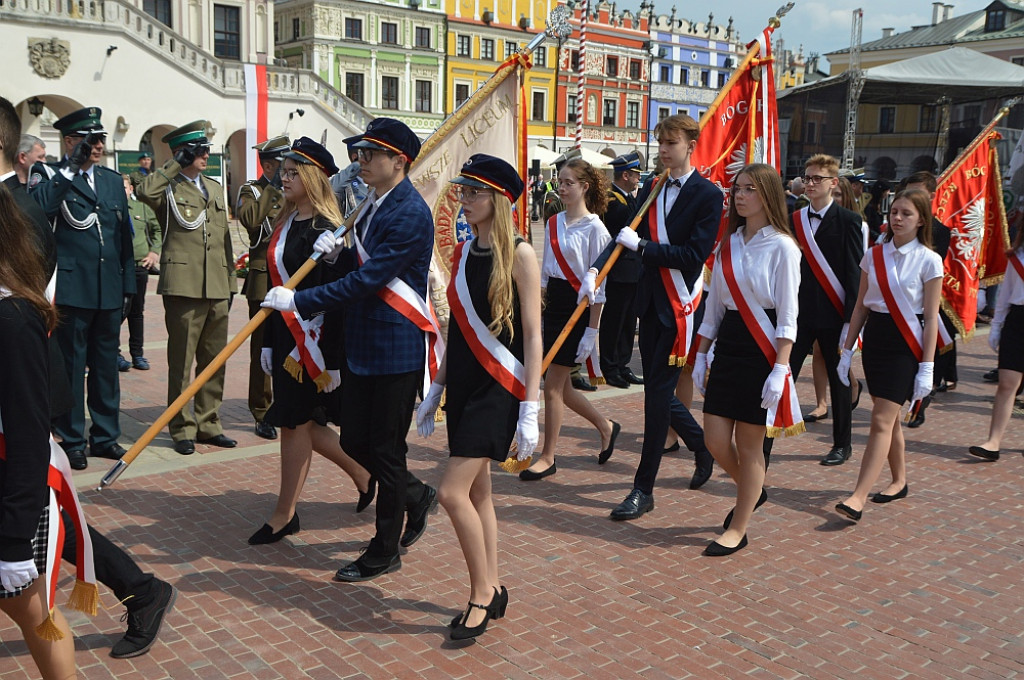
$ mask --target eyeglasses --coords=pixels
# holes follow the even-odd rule
[[[476,201],[480,196],[490,194],[492,190],[473,187],[459,187],[456,191],[456,195],[459,201],[470,203]]]
[[[819,175],[807,176],[806,175],[801,178],[804,183],[807,184],[817,185],[832,179],[836,179],[836,176],[823,176]]]
[[[280,174],[282,179],[285,179],[290,181],[295,179],[299,173],[297,169],[289,169],[287,170],[282,170]]]
[[[753,185],[749,185],[743,186],[733,185],[731,188],[731,192],[734,196],[737,195],[745,195],[750,196],[758,193],[757,188]]]
[[[357,148],[356,151],[357,160],[368,163],[372,161],[377,152],[381,152],[387,155],[388,158],[393,158],[396,154],[390,151],[382,149]]]
[[[586,182],[576,182],[571,180],[567,180],[559,179],[558,182],[558,186],[561,187],[571,188]]]

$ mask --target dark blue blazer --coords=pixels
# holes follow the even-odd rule
[[[333,266],[345,274],[332,283],[297,292],[295,296],[296,309],[306,319],[320,312],[336,309],[344,309],[346,359],[350,370],[357,375],[388,375],[422,370],[425,362],[425,336],[421,330],[377,296],[395,276],[405,281],[421,296],[426,296],[428,271],[433,248],[433,219],[430,209],[406,177],[387,196],[366,228],[362,243],[370,259],[361,266],[356,266],[355,248],[346,249]]]

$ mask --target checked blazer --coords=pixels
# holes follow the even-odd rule
[[[332,283],[297,292],[294,299],[297,310],[306,319],[319,312],[344,309],[346,357],[349,369],[356,375],[389,375],[422,370],[425,362],[426,340],[423,331],[382,300],[377,294],[396,276],[404,281],[420,296],[426,296],[428,271],[433,247],[433,218],[428,206],[406,177],[385,196],[368,225],[356,225],[363,245],[370,259],[359,267],[355,247],[346,248],[332,266],[341,276]]]

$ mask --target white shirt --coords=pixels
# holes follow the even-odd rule
[[[828,211],[831,208],[833,201],[830,196],[828,203],[820,210],[815,210],[810,204],[806,206],[808,222],[812,235],[816,235],[816,231],[820,225],[822,220],[816,217],[811,217],[812,212],[823,217]]]
[[[916,239],[898,248],[891,240],[878,246],[886,250],[886,254],[892,254],[900,287],[909,301],[915,314],[923,314],[924,283],[943,276],[943,264],[939,255]],[[860,264],[861,270],[867,273],[868,285],[863,304],[870,310],[883,313],[890,313],[873,272],[873,257],[870,249],[864,256]]]
[[[798,303],[801,251],[795,240],[779,232],[770,225],[758,231],[748,242],[744,243],[743,226],[731,235],[731,249],[742,254],[743,278],[738,282],[752,293],[752,298],[748,302],[761,308],[776,310],[776,337],[795,341],[797,332]],[[736,310],[737,306],[727,284],[720,261],[717,257],[708,294],[704,319],[698,333],[703,337],[715,339],[726,310]]]
[[[665,203],[664,211],[666,215],[670,212],[681,191],[681,188],[687,181],[693,173],[695,169],[691,168],[689,172],[677,178],[673,177],[670,173],[665,182],[670,182],[677,179],[680,183],[680,187],[671,186],[667,185],[663,191],[663,197],[660,197]]]
[[[1012,263],[1008,262],[1004,280],[999,286],[992,325],[1003,325],[1011,305],[1024,306],[1024,284]],[[1024,256],[1024,247],[1016,249],[1017,256]]]
[[[17,173],[13,170],[9,172],[1,175],[0,176],[0,182],[3,182],[10,177],[16,174]]]
[[[357,219],[353,224],[356,225],[362,225],[362,234],[359,236],[362,242],[367,239],[369,226],[374,216],[383,202],[394,189],[394,187],[377,198],[375,189],[370,189],[365,199],[369,207]]]
[[[611,242],[611,238],[601,219],[596,214],[588,214],[573,221],[566,220],[565,231],[562,246],[562,254],[574,274],[582,281],[585,273],[597,259],[607,245]],[[548,223],[545,223],[543,257],[541,271],[541,287],[546,288],[549,277],[566,280],[551,247]],[[603,281],[596,294],[596,303],[603,303],[605,299],[605,285]]]

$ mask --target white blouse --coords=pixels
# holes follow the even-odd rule
[[[766,226],[757,232],[748,242],[744,243],[743,226],[731,235],[731,249],[742,253],[743,279],[740,283],[750,291],[753,297],[749,302],[762,308],[776,310],[776,337],[796,341],[801,252],[795,240],[779,232],[771,226]],[[737,306],[725,280],[720,258],[716,256],[703,322],[698,332],[704,338],[715,339],[726,310],[736,310]]]
[[[995,311],[992,324],[1004,324],[1010,305],[1024,306],[1024,283],[1012,263],[1008,262],[1004,280],[999,286]],[[1020,256],[1024,256],[1024,246],[1015,252]]]
[[[898,248],[891,240],[877,246],[885,249],[887,255],[893,254],[899,285],[909,301],[915,314],[923,314],[924,286],[926,282],[943,277],[943,262],[939,255],[916,239]],[[860,265],[861,270],[867,274],[868,286],[863,303],[869,310],[884,313],[889,311],[878,285],[873,270],[873,258],[871,249],[865,253]]]
[[[573,221],[566,220],[565,232],[562,244],[562,254],[572,271],[581,281],[587,271],[612,240],[600,217],[591,213]],[[562,271],[551,247],[548,223],[546,221],[544,233],[544,247],[541,271],[541,287],[546,289],[549,278],[566,280],[566,276]],[[596,303],[605,303],[605,284],[603,281],[596,293]]]

